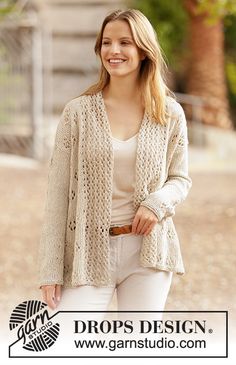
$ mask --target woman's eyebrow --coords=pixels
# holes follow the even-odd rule
[[[118,38],[121,40],[125,39],[132,40],[132,38],[128,37],[122,37]],[[108,37],[103,37],[103,39],[110,39],[108,40],[112,39]]]

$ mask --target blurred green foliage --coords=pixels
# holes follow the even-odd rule
[[[14,9],[14,5],[15,7],[16,0],[0,0],[0,21],[6,16],[10,14]]]
[[[231,104],[235,112],[236,110],[236,15],[229,15],[225,17],[224,22],[225,44],[226,56],[225,54],[226,74],[228,87],[230,104]]]
[[[220,18],[223,18],[229,15],[231,15],[236,14],[236,1],[234,0],[214,0],[216,1],[208,0],[198,0],[198,5],[195,11],[199,14],[207,12],[208,14],[208,23],[211,24],[215,22]]]

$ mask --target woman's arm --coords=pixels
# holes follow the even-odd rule
[[[39,247],[39,286],[57,284],[63,284],[64,256],[64,247],[68,209],[68,205],[70,169],[71,141],[71,123],[70,125],[72,111],[69,103],[67,103],[60,118],[56,133],[54,146],[50,162],[48,177],[47,193],[44,218]]]
[[[187,125],[185,115],[182,107],[178,103],[179,116],[173,133],[170,139],[169,143],[174,143],[173,149],[174,149],[169,166],[168,173],[168,177],[163,187],[155,192],[150,193],[144,201],[140,205],[147,207],[155,213],[159,221],[167,217],[175,215],[175,206],[185,199],[192,185],[192,181],[188,174],[188,144]]]

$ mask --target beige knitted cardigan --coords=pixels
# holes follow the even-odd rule
[[[49,166],[48,183],[44,220],[41,235],[39,249],[39,286],[46,284],[61,284],[65,287],[73,287],[79,285],[111,286],[109,230],[111,220],[113,165],[114,159],[110,125],[107,116],[102,92],[88,96],[81,96],[69,101],[65,106],[58,125],[55,139],[55,143]],[[167,107],[171,115],[166,126],[162,126],[154,121],[145,113],[139,130],[136,163],[136,182],[133,201],[135,212],[141,204],[152,210],[157,216],[159,221],[149,235],[143,237],[140,255],[140,265],[160,270],[171,271],[181,274],[185,272],[182,259],[179,239],[172,218],[175,213],[175,206],[185,199],[193,182],[188,174],[188,143],[186,119],[182,107],[174,99],[167,97]]]

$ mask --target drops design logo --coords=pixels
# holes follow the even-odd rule
[[[18,340],[23,340],[23,348],[27,350],[37,352],[46,350],[54,344],[58,338],[60,327],[59,323],[53,323],[49,316],[47,309],[46,310],[47,305],[41,301],[33,300],[25,301],[16,306],[11,315],[9,323],[10,330],[13,330],[17,328],[17,334]]]

